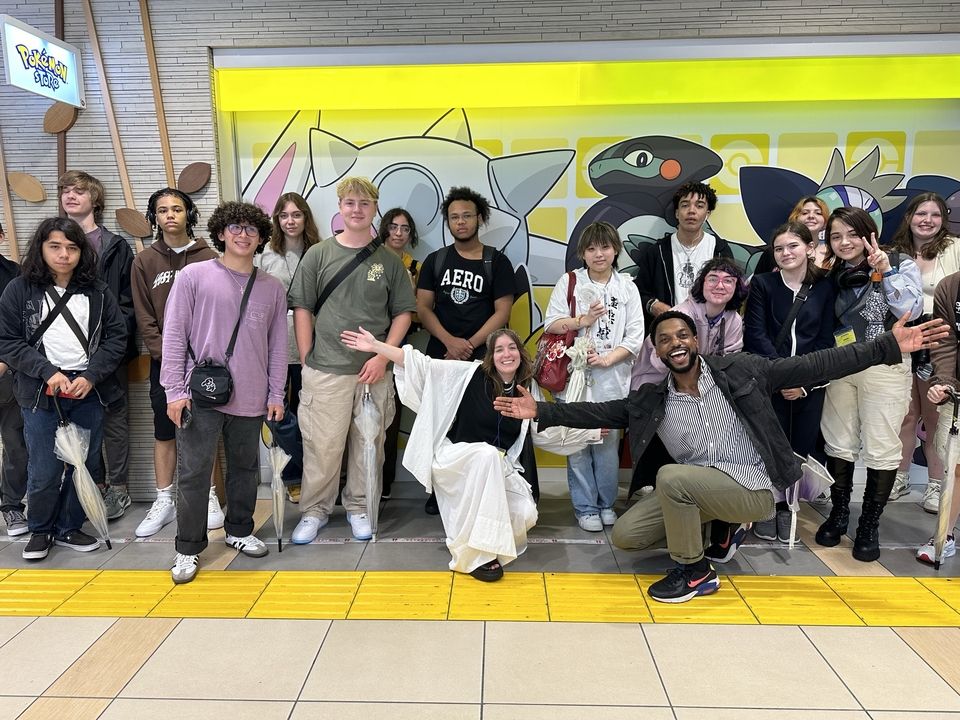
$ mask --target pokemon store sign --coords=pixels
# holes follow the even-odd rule
[[[5,78],[6,82],[22,89],[80,108],[85,108],[84,91],[79,49],[4,14],[0,19],[0,28],[2,32]]]

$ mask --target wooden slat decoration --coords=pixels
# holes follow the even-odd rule
[[[46,193],[43,186],[37,178],[27,173],[17,172],[10,172],[7,176],[8,183],[10,188],[17,196],[26,201],[36,203],[43,202],[46,198]]]
[[[189,194],[199,191],[207,185],[211,176],[211,165],[205,162],[196,162],[189,165],[182,170],[177,181],[177,188],[182,191]]]
[[[68,131],[74,124],[78,117],[78,109],[71,105],[61,102],[56,102],[47,110],[44,116],[43,125],[44,132],[51,134],[55,134]]]

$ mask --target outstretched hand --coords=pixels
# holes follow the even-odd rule
[[[358,331],[345,330],[341,332],[341,342],[351,349],[363,352],[376,352],[375,348],[376,338],[370,333],[361,327],[358,327]]]
[[[902,352],[907,353],[913,352],[934,347],[950,335],[949,327],[943,319],[937,318],[908,328],[906,324],[911,316],[907,313],[896,322],[891,329]]]
[[[528,390],[518,384],[517,389],[520,394],[519,397],[511,397],[501,396],[494,399],[494,409],[501,413],[502,415],[518,419],[534,419],[537,415],[537,404],[535,400]]]

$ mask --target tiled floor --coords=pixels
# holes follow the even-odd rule
[[[254,561],[224,547],[221,532],[213,533],[196,582],[174,588],[169,578],[174,526],[145,542],[133,542],[133,530],[147,506],[135,506],[111,527],[115,550],[81,554],[58,548],[46,562],[26,567],[19,542],[0,543],[0,609],[0,719],[158,720],[227,717],[238,720],[407,719],[557,720],[622,718],[751,720],[960,719],[960,585],[960,563],[952,559],[937,573],[913,560],[914,546],[929,536],[935,519],[918,508],[919,492],[890,505],[881,528],[884,549],[879,563],[852,562],[848,542],[835,549],[818,548],[810,538],[820,518],[817,508],[805,507],[796,549],[752,539],[722,571],[724,585],[716,595],[674,607],[647,601],[642,590],[671,564],[662,549],[632,554],[613,549],[607,537],[578,530],[566,500],[548,484],[529,549],[494,586],[451,574],[439,519],[425,516],[415,487],[406,485],[385,505],[377,544],[352,541],[343,517],[335,517],[314,545],[277,550],[268,500],[260,500],[258,534],[271,545],[269,557]],[[287,535],[297,520],[296,506],[287,506]]]

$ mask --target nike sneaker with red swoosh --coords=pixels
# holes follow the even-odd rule
[[[652,584],[647,591],[649,596],[656,601],[668,603],[680,603],[688,601],[700,595],[706,595],[714,593],[720,588],[720,582],[716,572],[708,563],[694,563],[689,565],[679,565],[664,578]],[[703,564],[707,567],[698,567]]]
[[[735,555],[739,547],[744,541],[752,523],[743,523],[736,526],[731,526],[725,539],[721,542],[715,543],[709,546],[704,552],[705,557],[710,561],[723,564],[730,561]]]

